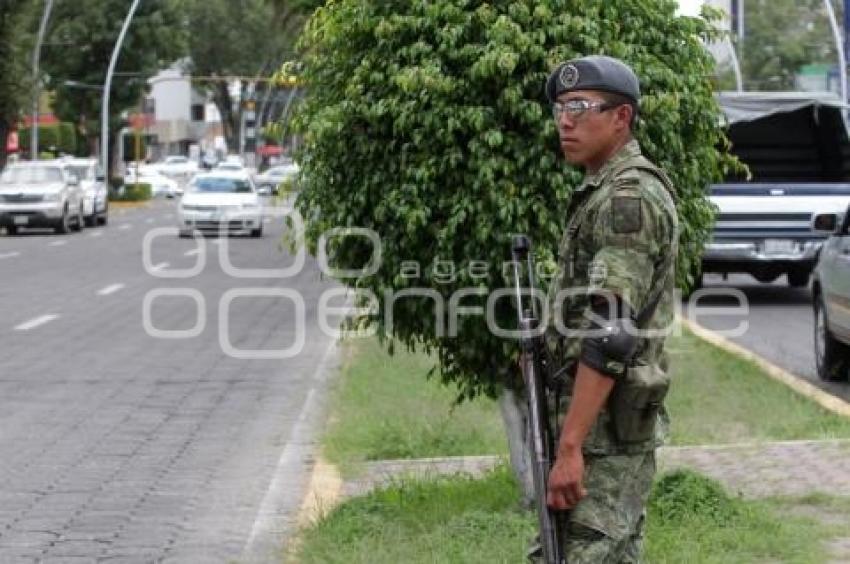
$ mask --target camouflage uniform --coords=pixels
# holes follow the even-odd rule
[[[602,291],[612,292],[626,302],[637,315],[649,302],[653,285],[663,280],[664,288],[654,314],[644,328],[661,332],[673,322],[674,261],[677,238],[677,218],[673,196],[659,177],[667,177],[644,158],[636,141],[630,141],[595,173],[586,177],[575,193],[568,215],[569,219],[559,249],[559,273],[550,288],[551,317],[548,339],[559,366],[576,366],[580,355],[581,337],[568,331],[566,336],[555,330],[552,321],[558,317],[567,329],[586,329],[591,325],[585,314],[590,305],[589,294]],[[588,494],[568,515],[565,553],[570,564],[614,562],[638,562],[645,508],[655,470],[655,451],[666,429],[666,412],[661,408],[654,438],[637,442],[622,443],[614,431],[610,409],[607,405],[600,413],[583,444],[586,468],[584,482]],[[668,360],[663,350],[664,336],[644,337],[631,366],[652,366],[661,373],[668,371]],[[558,415],[557,429],[561,429],[562,419],[569,405],[572,380],[570,375],[564,383],[565,405]],[[605,366],[614,373],[623,372],[623,365],[607,359]],[[559,300],[555,298],[561,289],[577,289]]]

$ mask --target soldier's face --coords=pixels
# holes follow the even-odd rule
[[[625,106],[610,106],[599,91],[575,91],[565,93],[558,97],[554,115],[557,125],[561,149],[567,161],[574,165],[583,166],[592,171],[596,170],[611,156],[612,150],[621,141],[623,134],[628,132],[630,115]]]

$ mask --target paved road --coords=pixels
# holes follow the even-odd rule
[[[267,224],[264,239],[204,237],[200,243],[170,235],[152,240],[148,269],[143,265],[145,235],[155,228],[174,225],[174,203],[162,200],[149,208],[113,213],[108,226],[65,236],[33,232],[0,240],[0,562],[196,562],[273,561],[304,488],[310,453],[310,430],[321,415],[325,378],[337,360],[335,341],[318,330],[316,308],[319,294],[330,285],[320,281],[312,260],[293,278],[236,278],[223,270],[217,248],[224,243],[235,268],[284,268],[294,259],[277,247],[281,229],[274,223]],[[229,327],[220,329],[220,301],[227,291],[248,287],[266,291],[294,290],[304,297],[305,312],[301,317],[290,300],[272,297],[235,297],[228,310]],[[303,319],[303,352],[289,359],[240,359],[224,353],[222,341],[239,350],[286,349],[296,342],[296,320]],[[149,325],[160,331],[185,333],[181,338],[152,337],[145,329],[145,303],[159,290],[182,287],[184,295],[155,297],[149,304]],[[198,275],[187,279],[161,277],[193,267],[199,257],[198,243],[209,249],[206,265]],[[198,311],[206,316],[205,324],[198,326]]]
[[[730,330],[738,326],[742,321],[746,323],[746,332],[732,340],[766,358],[775,364],[850,402],[850,383],[829,383],[821,381],[816,375],[813,347],[813,318],[810,289],[806,288],[790,288],[783,277],[770,284],[763,284],[746,275],[732,275],[725,281],[718,275],[707,275],[704,287],[711,290],[738,289],[749,307],[746,315],[731,315],[741,302],[739,298],[711,296],[702,299],[699,304],[722,309],[722,315],[699,315],[698,322],[709,329]]]

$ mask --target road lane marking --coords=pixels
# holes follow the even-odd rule
[[[99,290],[96,294],[103,296],[109,295],[123,289],[126,285],[119,283],[113,284]]]
[[[56,247],[65,245],[67,244],[67,240],[58,240],[52,242],[47,245],[49,246]]]
[[[165,269],[169,267],[171,265],[167,262],[163,262],[152,266],[151,269],[153,271],[157,271]]]
[[[120,225],[119,228],[121,230],[127,230],[132,228],[132,225],[130,224],[125,224],[127,223]]]
[[[104,234],[103,233],[102,231],[95,231],[97,232],[92,232],[89,234],[91,238],[92,237],[100,237]]]
[[[283,506],[294,501],[292,509],[295,513],[303,500],[299,498],[293,500],[291,496],[299,494],[291,489],[292,480],[302,477],[304,460],[312,454],[311,440],[306,440],[312,436],[312,427],[322,400],[316,396],[320,393],[320,387],[327,376],[328,364],[337,345],[337,340],[331,340],[312,375],[313,382],[307,394],[297,418],[279,458],[270,484],[261,502],[242,554],[247,562],[264,561],[262,559],[286,527]]]
[[[197,255],[200,253],[200,249],[196,248],[188,251],[184,253],[184,256],[189,257]]]
[[[7,253],[0,253],[0,259],[12,258],[15,257],[20,256],[20,252],[9,252]]]
[[[50,322],[58,318],[59,316],[55,314],[48,314],[33,319],[20,324],[13,329],[20,331],[27,331]]]

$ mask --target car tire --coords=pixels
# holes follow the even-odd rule
[[[250,235],[254,238],[258,238],[262,237],[263,231],[262,227],[259,228],[251,230]]]
[[[90,216],[85,217],[85,225],[88,227],[93,227],[97,225],[98,221],[98,217],[96,213],[94,213]]]
[[[807,286],[809,282],[810,276],[810,272],[803,270],[804,271],[794,270],[787,273],[788,284],[792,287],[797,288],[801,288]]]
[[[836,339],[828,329],[828,319],[822,295],[818,295],[814,303],[814,333],[816,368],[818,375],[822,380],[829,381],[846,380],[850,363],[850,348]]]
[[[55,233],[60,234],[67,234],[70,230],[70,220],[69,211],[67,206],[65,206],[61,217],[58,222],[54,228]]]
[[[14,225],[10,225],[6,227],[6,232],[7,236],[13,236],[18,234],[18,227]]]

